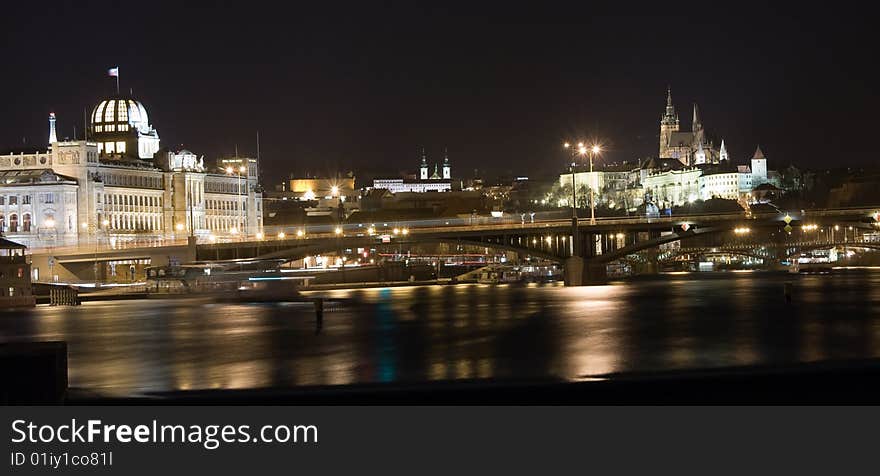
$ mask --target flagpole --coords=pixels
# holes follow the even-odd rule
[[[117,95],[121,94],[120,93],[119,82],[119,69],[117,65],[116,70],[116,77]]]

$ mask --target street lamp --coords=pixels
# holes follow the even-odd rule
[[[594,156],[601,152],[601,147],[595,143],[589,150],[590,166],[590,174],[591,180],[593,177],[593,166]],[[595,193],[594,188],[591,183],[590,188],[590,197],[591,217],[590,224],[595,226],[595,208],[594,199]],[[596,184],[598,185],[598,180],[596,180]]]

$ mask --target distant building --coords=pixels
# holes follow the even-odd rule
[[[435,164],[433,173],[429,175],[429,167],[426,153],[423,148],[420,163],[418,179],[413,179],[408,177],[394,178],[376,178],[373,182],[372,189],[386,189],[392,193],[411,192],[417,193],[434,192],[448,192],[452,190],[452,178],[450,161],[447,153],[444,154],[444,159],[442,163],[442,175],[440,171],[440,164]]]
[[[33,295],[31,282],[30,265],[25,254],[25,246],[0,237],[0,308],[5,309],[12,307],[35,306],[35,299]]]
[[[671,158],[677,159],[687,166],[706,164],[716,164],[724,160],[728,160],[726,148],[722,139],[720,148],[716,149],[704,130],[697,104],[693,104],[692,131],[680,131],[680,121],[672,102],[671,89],[667,89],[666,112],[661,116],[660,127],[659,153],[658,157],[662,159]]]

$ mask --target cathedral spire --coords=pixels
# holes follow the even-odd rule
[[[663,117],[661,122],[668,124],[673,124],[677,122],[677,117],[672,101],[671,91],[671,87],[668,86],[667,89],[666,106],[665,113]]]
[[[693,131],[697,131],[703,128],[702,126],[699,113],[698,106],[695,102],[693,108],[693,114],[692,127]]]
[[[722,140],[719,153],[719,160],[722,161],[729,161],[729,158],[724,139],[722,139]]]

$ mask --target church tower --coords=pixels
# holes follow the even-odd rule
[[[698,147],[696,152],[694,156],[694,164],[706,164],[706,153],[701,142],[696,146]]]
[[[679,131],[679,120],[672,103],[671,88],[668,86],[667,93],[665,114],[661,118],[660,125],[659,158],[670,158],[671,154],[669,150],[670,140],[673,133]]]
[[[451,179],[451,167],[448,156],[448,150],[444,148],[444,158],[442,172],[442,177],[445,181]]]
[[[751,162],[752,188],[756,187],[761,184],[767,182],[767,160],[759,145],[757,147]]]
[[[428,180],[428,166],[426,154],[424,148],[422,148],[421,162],[420,167],[420,176],[419,176],[421,180]]]
[[[49,117],[49,145],[53,144],[57,142],[56,127],[56,118],[54,112],[50,112]]]
[[[694,139],[693,140],[694,144],[706,144],[705,136],[699,112],[698,106],[695,102],[693,106],[692,131]]]
[[[722,138],[719,155],[719,160],[724,162],[729,161],[729,157],[724,140]]]

